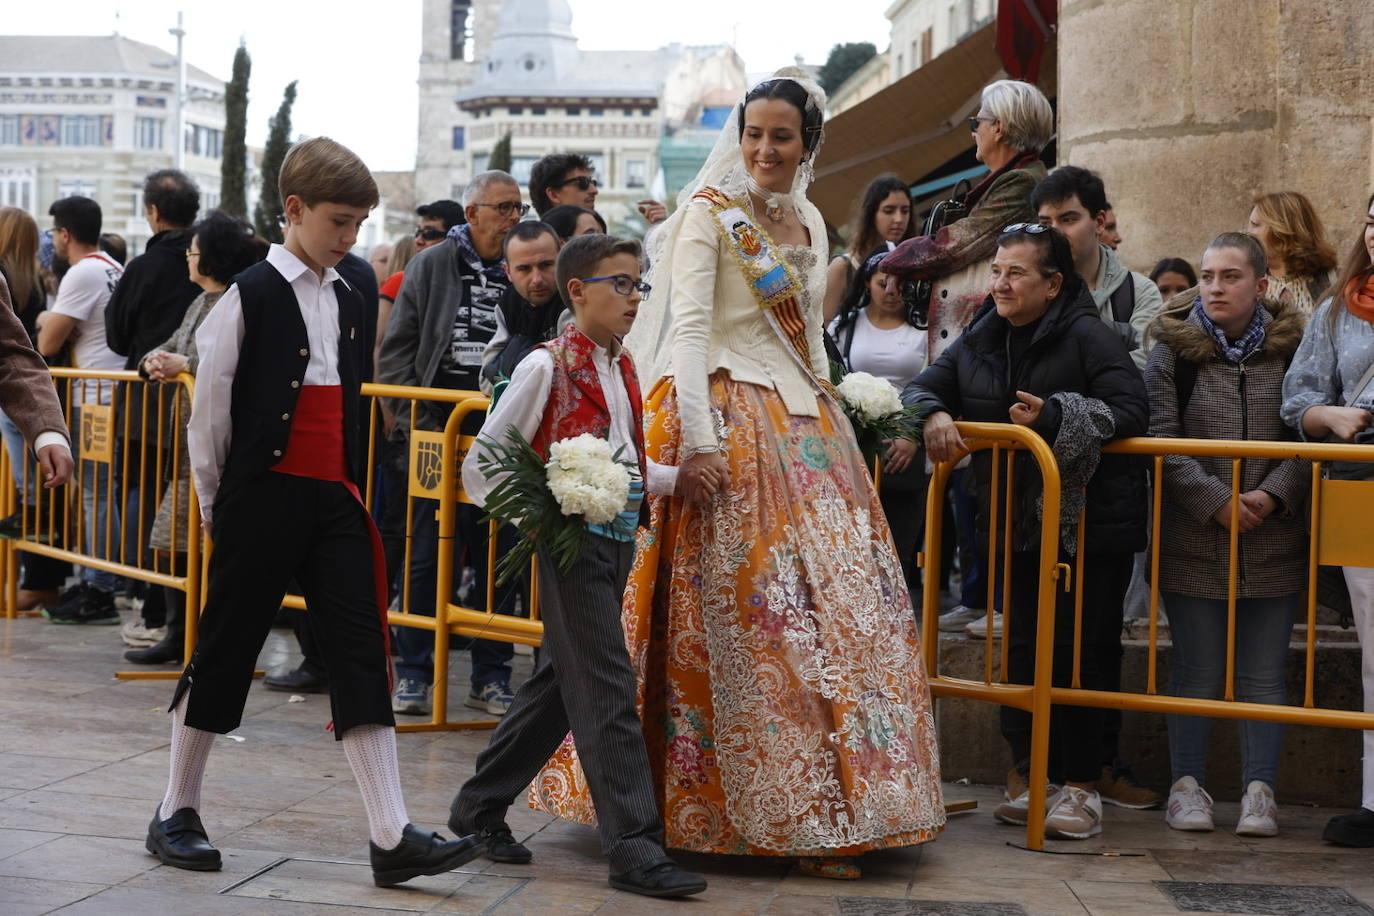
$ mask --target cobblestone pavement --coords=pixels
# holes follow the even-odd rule
[[[169,681],[114,680],[121,648],[116,627],[59,627],[34,617],[0,621],[0,914],[229,914],[524,913],[863,914],[1154,914],[1191,912],[1374,914],[1374,876],[1369,852],[1323,845],[1319,830],[1332,811],[1283,807],[1280,838],[1247,841],[1231,834],[1238,806],[1219,802],[1216,834],[1179,834],[1164,827],[1161,813],[1108,809],[1104,835],[1091,843],[1050,843],[1054,851],[1095,855],[1043,855],[1014,848],[1025,834],[992,822],[999,789],[948,784],[947,798],[977,800],[978,810],[954,816],[941,839],[925,848],[869,855],[860,881],[837,882],[800,876],[786,861],[681,854],[680,862],[709,876],[711,888],[692,901],[656,902],[609,889],[595,832],[521,808],[512,811],[511,825],[536,853],[531,866],[496,865],[480,860],[463,869],[389,890],[373,888],[366,862],[366,818],[344,755],[324,729],[328,699],[314,694],[294,703],[289,695],[254,686],[240,731],[218,740],[208,768],[202,817],[225,858],[222,873],[194,873],[161,866],[142,849],[146,826],[163,791],[167,762]],[[447,806],[490,733],[462,731],[399,735],[405,796],[413,819],[426,828],[446,830]],[[288,631],[274,630],[261,662],[268,669],[295,663],[295,644]],[[517,680],[528,672],[529,658],[517,656]],[[460,670],[451,693],[460,698],[466,686]],[[455,699],[455,716],[471,714]]]

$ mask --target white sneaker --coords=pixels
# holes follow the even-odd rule
[[[125,645],[136,648],[147,648],[155,645],[165,638],[166,632],[165,626],[158,628],[148,628],[141,618],[136,618],[124,624],[121,629],[121,638]]]
[[[938,629],[942,632],[961,632],[972,621],[982,619],[987,611],[974,609],[959,605],[949,611],[939,615]]]
[[[1028,820],[1029,802],[1030,794],[1028,788],[1015,798],[1009,801],[1005,801],[994,809],[993,816],[999,822],[1016,826],[1025,826]],[[1046,812],[1051,811],[1061,791],[1059,786],[1048,784],[1046,790]]]
[[[984,613],[967,625],[964,630],[967,636],[974,639],[989,639],[989,634],[986,614]],[[1003,630],[1001,613],[994,613],[992,620],[991,638],[996,639],[1001,638]]]
[[[1277,807],[1271,787],[1262,781],[1252,779],[1241,802],[1241,813],[1235,832],[1239,836],[1262,837],[1272,837],[1278,835],[1277,816]]]
[[[1102,833],[1102,804],[1098,792],[1066,784],[1059,794],[1045,820],[1045,836],[1058,839],[1085,839]]]
[[[1184,776],[1171,787],[1166,810],[1166,822],[1169,827],[1182,831],[1196,831],[1209,832],[1214,830],[1213,810],[1213,798],[1190,776]]]

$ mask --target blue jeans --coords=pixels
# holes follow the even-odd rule
[[[1291,632],[1299,605],[1298,594],[1277,597],[1237,599],[1235,694],[1239,701],[1282,705],[1286,702],[1285,663]],[[1170,696],[1216,699],[1222,692],[1226,666],[1227,601],[1223,599],[1208,599],[1168,593],[1164,596],[1173,642],[1173,661],[1167,688]],[[1242,785],[1258,779],[1271,787],[1275,786],[1284,732],[1283,723],[1239,720],[1239,731],[1242,759]],[[1211,718],[1176,714],[1167,717],[1171,764],[1174,781],[1189,775],[1204,785]]]
[[[106,538],[107,524],[111,542],[118,540],[120,530],[119,507],[112,504],[108,471],[111,465],[90,461],[78,461],[81,467],[83,512],[85,523],[85,548],[89,555],[101,559],[111,559],[111,545]],[[88,585],[105,592],[112,592],[119,586],[119,577],[111,573],[83,566],[80,579]],[[72,429],[80,431],[80,407],[72,407]],[[96,493],[97,480],[99,487],[99,499]],[[120,477],[114,476],[116,483]]]
[[[35,484],[38,474],[36,463],[31,456],[23,434],[7,415],[0,411],[0,435],[9,454],[9,458],[16,488],[24,488],[24,467],[28,463],[28,485],[23,495],[23,502],[31,506],[37,504],[34,492]]]
[[[961,577],[960,592],[960,604],[970,609],[985,610],[987,606],[986,573],[988,567],[985,539],[979,536],[977,529],[978,505],[976,495],[966,491],[969,468],[954,469],[950,476],[949,489],[953,496],[957,533],[957,549],[959,553]]]
[[[434,617],[438,553],[438,502],[418,498],[414,505],[410,578],[410,613]],[[480,524],[481,510],[472,505],[460,504],[454,540],[452,585],[456,589],[461,577],[463,546],[471,552],[470,562],[477,574],[470,606],[479,610],[485,610],[486,578],[486,526]],[[426,683],[433,683],[434,633],[409,626],[397,629],[397,647],[400,657],[395,666],[396,679],[414,678]],[[471,682],[475,692],[491,682],[509,687],[513,644],[485,639],[473,639],[471,646],[472,666]],[[497,613],[513,612],[516,591],[513,582],[496,591]]]

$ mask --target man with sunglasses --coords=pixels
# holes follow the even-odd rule
[[[573,205],[594,211],[600,183],[593,175],[594,169],[591,161],[587,156],[574,153],[555,153],[544,156],[532,166],[528,186],[531,202],[541,217],[549,210],[558,205]]]
[[[416,207],[417,222],[414,234],[414,248],[417,253],[443,241],[452,227],[466,223],[463,207],[458,201],[444,199]],[[381,298],[379,318],[379,347],[381,342],[381,332],[385,326],[404,279],[404,270],[391,274],[380,283],[379,294]]]
[[[378,360],[378,380],[387,384],[478,391],[482,356],[497,330],[496,314],[509,283],[501,246],[506,235],[528,210],[514,177],[497,169],[476,175],[463,194],[465,223],[452,226],[444,239],[420,251],[408,266],[386,326]],[[423,630],[401,627],[396,643],[401,658],[397,661],[393,711],[405,715],[429,715],[433,676],[433,633]],[[512,645],[478,638],[472,642],[472,689],[465,702],[494,716],[506,713],[512,698],[509,685]],[[437,553],[436,502],[420,500],[415,504],[412,534],[410,613],[433,615]],[[454,554],[456,565],[466,549],[477,576],[468,604],[480,608],[485,604],[486,538],[477,507],[461,505]],[[418,402],[414,422],[416,429],[443,430],[452,405]],[[411,401],[399,399],[388,402],[399,430],[411,428]],[[497,589],[497,613],[513,611],[514,589]],[[475,435],[481,423],[478,413],[462,432]],[[454,582],[461,581],[460,570],[455,570]]]

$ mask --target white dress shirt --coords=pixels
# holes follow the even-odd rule
[[[527,442],[531,441],[540,427],[549,399],[554,369],[552,355],[543,347],[534,350],[519,363],[508,386],[484,422],[476,445],[469,450],[462,467],[462,483],[467,496],[479,505],[483,505],[498,481],[489,479],[479,467],[480,456],[491,454],[482,444],[489,439],[506,445],[511,442],[506,433],[512,425]],[[618,344],[613,352],[599,346],[594,347],[592,358],[610,415],[609,442],[613,453],[623,447],[622,460],[636,462],[638,457],[633,428],[634,416],[618,362],[620,351]],[[675,486],[678,468],[658,464],[646,456],[647,490],[651,495],[671,495]]]
[[[231,398],[245,327],[239,288],[234,283],[224,293],[197,329],[196,340],[199,359],[192,410],[187,433],[188,451],[203,519],[209,520],[232,438]],[[266,260],[290,284],[305,324],[310,354],[302,385],[341,385],[338,363],[340,334],[338,304],[332,283],[341,278],[333,268],[325,268],[322,281],[309,267],[280,244],[272,244]]]

